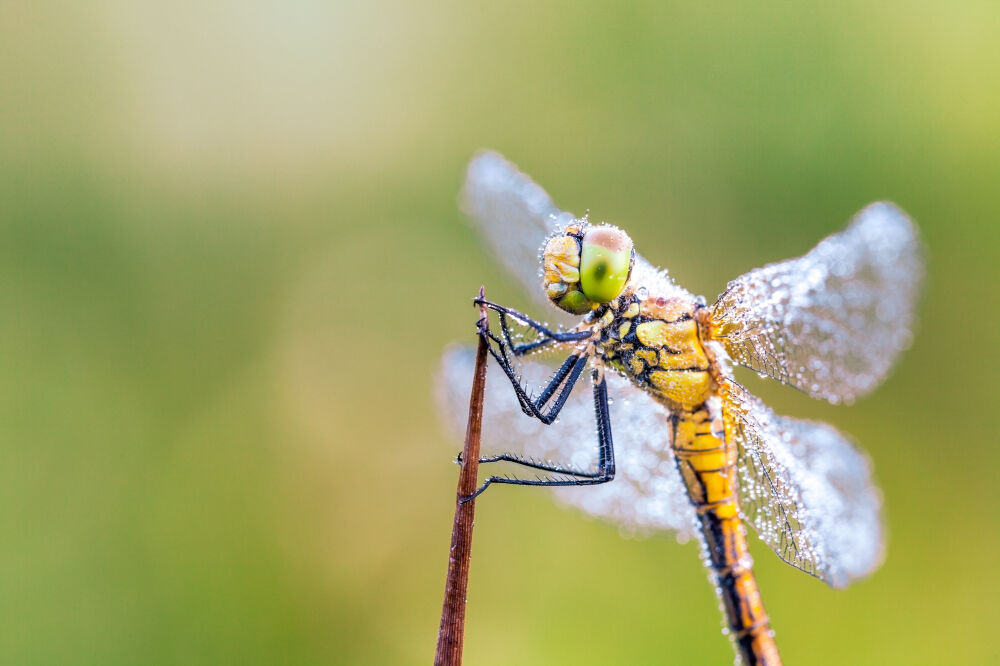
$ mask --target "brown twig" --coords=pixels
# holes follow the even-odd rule
[[[478,343],[465,440],[456,497],[456,503],[445,591],[434,666],[461,666],[464,639],[465,615],[472,536],[475,508],[475,498],[461,503],[462,498],[471,496],[476,490],[486,375],[487,343],[485,335],[480,334]],[[488,315],[485,307],[480,305],[480,318],[478,325],[481,332],[488,330]],[[484,298],[484,288],[480,287],[479,298]]]

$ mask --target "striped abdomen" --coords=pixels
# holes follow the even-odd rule
[[[744,528],[739,517],[736,493],[735,447],[726,447],[723,421],[718,399],[713,397],[693,410],[676,412],[672,417],[672,445],[678,467],[698,516],[711,567],[727,616],[732,635],[745,664],[774,666],[781,663],[752,569]]]

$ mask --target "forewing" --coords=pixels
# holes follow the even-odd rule
[[[916,298],[923,273],[921,247],[914,227],[906,215],[892,203],[880,202],[865,207],[845,230],[821,241],[812,251],[799,258],[765,266],[732,280],[712,310],[714,332],[735,362],[831,402],[852,401],[880,383],[898,355],[910,343]]]
[[[574,218],[573,214],[557,209],[548,194],[514,165],[495,152],[482,152],[474,157],[468,167],[461,198],[462,209],[474,222],[499,260],[511,274],[519,280],[531,296],[541,303],[546,303],[542,290],[540,274],[541,266],[539,254],[545,239]]]
[[[595,486],[558,488],[554,489],[559,500],[617,525],[628,534],[644,534],[659,531],[675,531],[681,539],[694,536],[694,514],[669,448],[667,410],[616,374],[607,372],[608,392],[613,399],[609,406],[615,448],[616,476],[612,482]],[[596,425],[590,382],[585,378],[580,380],[555,423],[547,426],[522,413],[507,379],[491,359],[486,388],[482,436],[484,454],[507,452],[529,456],[537,460],[556,462],[583,470],[595,470],[597,461]],[[471,349],[455,346],[445,351],[437,383],[438,402],[457,439],[464,434],[475,354]],[[541,386],[552,374],[553,368],[538,362],[522,362],[523,380],[527,386]],[[525,478],[533,478],[534,470],[516,469],[516,473]]]
[[[637,253],[630,278],[630,285],[636,289],[644,289],[646,293],[655,297],[670,298],[674,297],[691,298],[691,294],[687,291],[673,282],[666,269],[658,268],[654,266]]]
[[[738,476],[741,511],[763,540],[786,562],[823,580],[835,587],[842,587],[876,569],[884,557],[884,542],[880,511],[880,493],[873,484],[869,461],[845,437],[826,424],[778,416],[736,383],[727,381],[722,387],[727,434],[738,445]]]

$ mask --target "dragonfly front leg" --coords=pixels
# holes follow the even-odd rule
[[[530,318],[517,310],[491,302],[477,297],[473,303],[484,306],[498,313],[504,341],[506,346],[514,356],[521,356],[529,352],[553,343],[564,343],[585,340],[591,336],[590,331],[552,331],[542,324]],[[537,340],[529,343],[518,344],[513,341],[510,330],[509,319],[513,319],[519,323],[531,328],[543,336],[541,340]]]
[[[489,476],[473,494],[460,500],[464,503],[480,495],[493,483],[533,486],[578,486],[604,484],[614,479],[615,473],[614,451],[608,404],[606,381],[600,371],[593,372],[593,394],[598,437],[598,463],[596,472],[589,472],[527,460],[508,454],[480,459],[481,463],[504,461],[512,462],[527,467],[577,478],[525,479],[502,476]]]

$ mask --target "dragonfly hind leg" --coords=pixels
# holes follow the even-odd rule
[[[493,483],[530,486],[579,486],[603,484],[612,481],[615,475],[614,452],[607,397],[606,382],[602,376],[597,382],[598,372],[594,372],[595,381],[593,390],[598,436],[598,463],[596,472],[589,472],[531,461],[508,454],[479,459],[483,463],[509,461],[526,467],[576,478],[523,479],[504,476],[489,476],[474,493],[460,499],[463,503],[473,499],[481,494]]]

